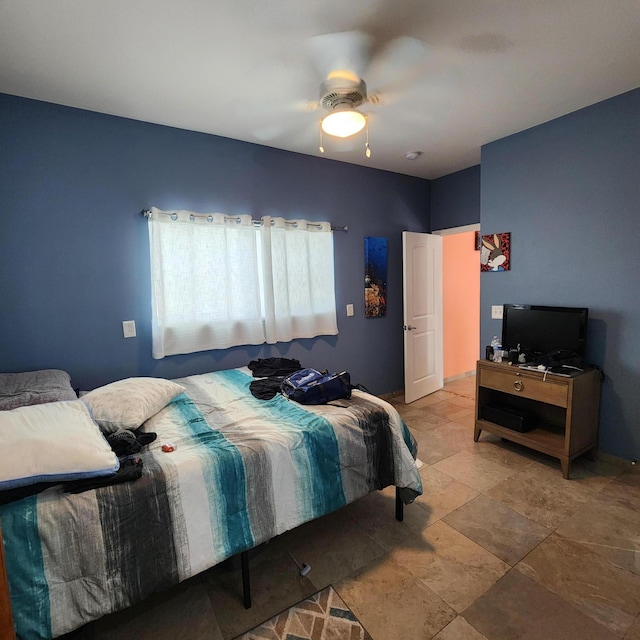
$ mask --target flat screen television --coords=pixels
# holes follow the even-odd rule
[[[529,360],[559,349],[572,351],[585,358],[588,315],[588,308],[509,304],[505,304],[503,312],[502,339],[503,349],[514,349],[519,347],[520,352],[526,354]]]

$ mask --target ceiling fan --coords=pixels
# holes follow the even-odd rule
[[[362,31],[347,31],[314,36],[307,41],[307,48],[311,62],[320,75],[319,97],[317,101],[307,101],[305,112],[322,109],[319,134],[320,138],[319,150],[324,153],[322,134],[341,139],[351,138],[366,128],[365,155],[370,158],[371,152],[368,140],[368,114],[362,112],[362,106],[368,103],[375,105],[383,104],[388,96],[402,89],[405,84],[411,81],[414,74],[420,72],[428,58],[428,48],[425,43],[412,37],[404,36],[393,39],[376,51],[376,42],[372,36]],[[367,73],[373,78],[375,90],[369,94],[365,78]],[[281,129],[269,128],[267,136]],[[256,133],[256,137],[266,138]]]
[[[319,149],[323,154],[322,133],[341,138],[348,138],[367,128],[367,138],[365,144],[365,155],[370,158],[371,152],[368,136],[368,117],[357,109],[367,102],[378,105],[385,78],[380,77],[381,68],[389,76],[388,84],[392,79],[396,82],[426,57],[427,45],[416,39],[405,36],[394,39],[385,46],[377,59],[378,75],[378,91],[369,96],[367,86],[363,76],[369,70],[374,70],[372,55],[375,43],[371,36],[361,31],[347,31],[315,36],[309,40],[309,50],[316,67],[324,79],[320,85],[319,105],[326,113],[321,120]]]

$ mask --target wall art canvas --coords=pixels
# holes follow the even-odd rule
[[[382,317],[386,316],[387,298],[387,239],[378,237],[365,237],[365,317]]]
[[[491,235],[482,235],[481,260],[481,272],[488,271],[510,271],[510,233],[498,233]]]

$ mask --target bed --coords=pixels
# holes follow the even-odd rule
[[[415,441],[392,404],[356,389],[350,398],[324,405],[302,406],[278,394],[271,400],[259,400],[250,393],[251,370],[241,368],[187,377],[172,381],[156,380],[156,385],[175,384],[170,393],[141,409],[135,393],[127,397],[128,389],[144,378],[120,381],[98,400],[59,400],[56,404],[85,402],[101,430],[140,427],[136,433],[157,433],[157,439],[135,456],[142,462],[142,475],[139,479],[73,493],[65,491],[65,483],[36,485],[45,489],[0,506],[0,518],[13,621],[18,639],[56,638],[102,616],[124,608],[240,553],[246,559],[246,551],[292,528],[336,510],[374,490],[396,485],[398,504],[408,504],[423,491],[415,460],[417,449]]]

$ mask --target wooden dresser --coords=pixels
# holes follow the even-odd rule
[[[589,370],[571,377],[521,369],[513,365],[480,360],[477,365],[476,414],[474,436],[476,443],[483,430],[559,459],[564,478],[569,478],[571,460],[585,453],[595,460],[597,446],[601,379],[599,370]],[[485,407],[494,408],[498,407],[532,416],[533,427],[524,433],[488,420],[485,416]]]

